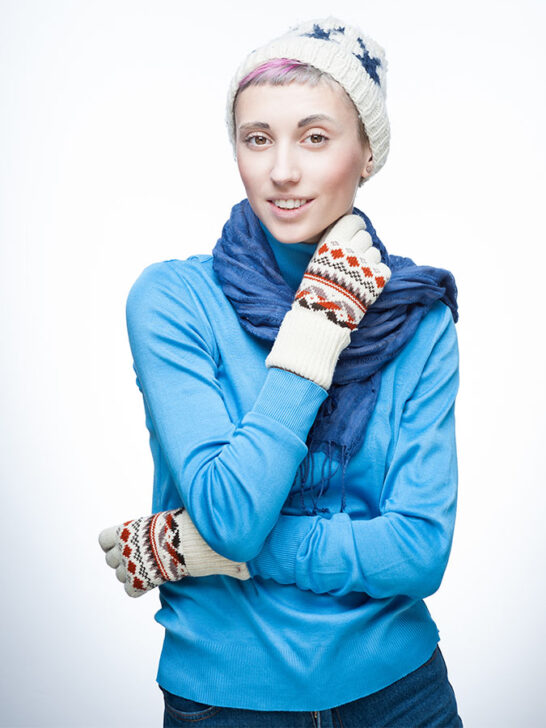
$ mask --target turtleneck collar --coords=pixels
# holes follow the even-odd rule
[[[287,284],[296,292],[310,259],[315,251],[316,243],[283,243],[277,240],[261,222],[259,221],[261,227],[273,252],[281,273]]]

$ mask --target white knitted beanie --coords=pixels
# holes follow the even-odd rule
[[[235,150],[235,133],[233,121],[233,105],[239,84],[246,75],[268,60],[280,58],[294,59],[311,65],[331,75],[344,89],[352,100],[362,120],[369,139],[373,158],[373,174],[377,173],[385,163],[389,151],[390,129],[385,103],[387,62],[383,48],[371,38],[363,34],[358,28],[349,26],[333,16],[325,19],[308,21],[292,28],[285,34],[251,52],[239,66],[230,84],[226,108],[226,121],[231,142]]]

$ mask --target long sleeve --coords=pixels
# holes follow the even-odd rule
[[[275,368],[266,371],[262,387],[253,406],[237,424],[230,417],[217,375],[220,358],[207,314],[192,286],[170,262],[166,261],[147,267],[130,290],[126,309],[129,338],[138,385],[143,395],[146,410],[180,498],[201,535],[214,551],[234,561],[246,561],[258,554],[278,518],[300,463],[307,453],[306,436],[328,391],[313,382],[290,372]]]
[[[378,599],[399,595],[423,598],[435,592],[441,583],[450,554],[455,522],[458,480],[455,429],[455,401],[459,383],[459,363],[457,337],[451,314],[446,306],[439,322],[432,347],[416,386],[404,404],[395,446],[384,480],[379,506],[380,516],[368,519],[354,519],[346,512],[333,514],[331,518],[281,515],[260,553],[248,563],[250,575],[273,579],[282,584],[294,584],[303,589],[340,596],[358,590]]]

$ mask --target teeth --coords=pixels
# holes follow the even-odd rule
[[[278,207],[284,209],[292,209],[300,207],[308,201],[304,199],[299,200],[274,200],[274,204]]]

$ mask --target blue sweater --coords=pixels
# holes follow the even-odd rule
[[[433,306],[401,353],[383,369],[379,394],[362,447],[352,459],[345,474],[346,510],[340,513],[340,473],[318,502],[330,511],[318,516],[305,516],[299,496],[288,500],[299,465],[307,453],[306,436],[328,391],[291,372],[264,366],[271,345],[245,332],[213,271],[211,254],[153,264],[145,269],[132,287],[127,302],[127,323],[138,386],[142,393],[155,466],[152,512],[185,506],[201,534],[214,550],[232,560],[247,562],[252,578],[244,581],[221,575],[186,579],[158,587],[161,607],[154,617],[166,630],[156,681],[168,691],[206,704],[269,711],[325,710],[380,690],[419,667],[431,656],[440,635],[423,599],[439,589],[452,544],[457,498],[457,470],[454,409],[459,380],[457,335],[450,311],[441,301]],[[266,233],[284,279],[296,290],[315,246],[311,244],[282,244]],[[317,453],[313,471],[319,473],[325,454]]]

